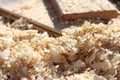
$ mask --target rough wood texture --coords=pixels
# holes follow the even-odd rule
[[[55,9],[58,14],[60,19],[63,20],[72,20],[78,18],[91,18],[102,17],[100,18],[105,19],[109,20],[109,19],[117,17],[117,9],[107,0],[51,0]],[[87,1],[87,5],[86,3]]]

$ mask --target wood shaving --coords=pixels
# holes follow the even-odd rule
[[[3,80],[56,80],[120,80],[120,48],[120,25],[115,26],[114,24],[120,21],[117,19],[113,19],[111,23],[110,21],[107,25],[100,23],[102,24],[92,24],[88,22],[85,22],[83,26],[78,27],[68,28],[62,30],[62,36],[57,38],[49,37],[49,36],[46,32],[41,34],[36,31],[38,30],[22,30],[14,29],[10,27],[6,27],[6,25],[0,24],[0,75],[0,79]]]

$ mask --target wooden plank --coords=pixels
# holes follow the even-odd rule
[[[47,33],[53,36],[53,37],[57,37],[62,35],[61,32],[55,29],[48,26],[35,21],[31,19],[27,18],[15,13],[13,13],[9,11],[2,8],[0,8],[0,15],[5,16],[8,18],[13,19],[11,20],[16,20],[20,18],[26,19],[25,20],[29,23],[35,25],[33,27],[39,31],[40,32],[49,32]]]
[[[55,10],[57,13],[61,21],[62,19],[62,21],[69,20],[73,20],[79,18],[94,18],[99,17],[103,19],[108,20],[112,18],[116,18],[118,15],[118,13],[116,9],[114,6],[115,9],[107,10],[100,11],[96,11],[82,12],[74,12],[74,11],[71,13],[65,13],[65,9],[64,11],[62,7],[61,9],[62,6],[62,4],[59,3],[58,0],[51,0],[52,3],[54,8],[55,8]],[[109,3],[109,5],[113,6],[113,5]],[[66,5],[64,4],[63,4],[64,7]],[[80,8],[76,9],[77,10]]]

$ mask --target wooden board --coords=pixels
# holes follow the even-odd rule
[[[55,8],[56,11],[61,21],[62,19],[62,21],[69,20],[73,20],[79,18],[94,18],[99,17],[103,19],[107,19],[108,20],[112,18],[116,18],[118,15],[117,9],[109,2],[108,3],[111,7],[112,5],[111,9],[106,9],[102,11],[103,10],[93,11],[88,11],[82,12],[78,12],[74,10],[73,11],[71,10],[73,12],[69,12],[69,9],[68,12],[65,12],[64,7],[61,7],[66,5],[58,2],[60,1],[58,0],[51,0],[52,3],[54,8]],[[79,6],[82,6],[80,5],[79,4],[78,8],[75,9],[78,10],[79,8]],[[64,2],[63,3],[65,2],[62,0],[60,0]]]

